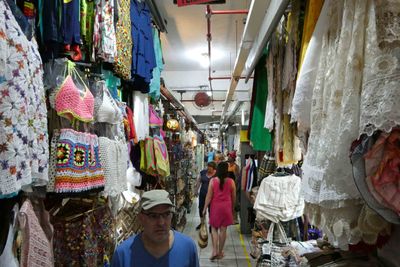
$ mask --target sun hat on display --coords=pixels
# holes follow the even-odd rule
[[[351,159],[354,180],[359,192],[366,203],[369,207],[389,222],[395,224],[400,224],[400,217],[392,210],[386,207],[377,201],[374,197],[369,188],[367,184],[366,177],[365,161],[364,156],[369,150],[373,146],[374,142],[373,137],[364,137],[355,147],[350,157]]]
[[[143,193],[141,200],[141,206],[142,210],[147,210],[152,208],[158,205],[168,205],[174,207],[174,205],[171,201],[169,197],[169,193],[167,191],[163,190],[151,190]]]

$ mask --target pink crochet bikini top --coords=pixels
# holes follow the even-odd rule
[[[85,122],[89,122],[94,120],[94,98],[91,92],[87,88],[83,96],[81,96],[81,93],[74,83],[71,76],[69,74],[63,83],[55,97],[55,109],[58,115],[65,117],[71,121],[75,119]]]

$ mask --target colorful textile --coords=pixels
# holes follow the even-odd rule
[[[104,186],[104,172],[99,160],[98,136],[88,133],[77,132],[71,129],[61,129],[60,137],[57,143],[57,158],[55,184],[55,192],[80,192]]]
[[[146,173],[150,175],[154,175],[157,174],[156,159],[155,160],[154,147],[154,141],[153,137],[146,137],[144,143],[144,153],[142,153],[141,157],[144,158],[144,164],[143,169],[141,165],[141,170]]]
[[[18,215],[18,223],[22,233],[22,249],[21,253],[20,266],[25,267],[50,267],[54,266],[52,239],[53,230],[49,220],[49,213],[43,208],[38,211],[41,215],[41,221],[37,216],[30,200],[28,199],[23,204]]]
[[[154,48],[155,54],[156,66],[153,70],[152,75],[153,76],[151,80],[150,87],[149,96],[153,99],[157,101],[159,100],[160,96],[160,86],[161,72],[163,71],[164,67],[162,51],[160,39],[159,35],[159,31],[157,29],[153,28],[153,38]]]
[[[162,127],[163,125],[163,120],[159,117],[157,113],[154,109],[152,105],[149,105],[149,123],[150,127]]]
[[[117,54],[115,59],[114,68],[115,72],[123,79],[131,79],[132,51],[132,38],[131,31],[130,4],[130,0],[119,0],[119,19],[116,25],[116,38]]]
[[[308,0],[307,2],[304,21],[302,37],[301,44],[300,54],[298,67],[299,71],[300,71],[308,45],[312,36],[316,24],[322,8],[324,1],[325,0]]]
[[[43,83],[43,74],[41,57],[35,40],[28,41],[17,22],[6,1],[0,1],[0,48],[0,198],[15,196],[22,187],[32,184],[44,185],[48,179],[47,169],[49,155],[47,125],[47,113]]]
[[[400,179],[400,130],[395,129],[390,134],[382,133],[372,148],[365,155],[366,173],[367,177],[365,178],[370,192],[379,203],[385,207],[390,208],[398,214],[400,214],[400,191],[399,187]]]
[[[254,101],[251,123],[250,134],[250,140],[254,150],[259,151],[272,151],[272,136],[268,129],[264,128],[265,113],[268,90],[267,73],[265,66],[266,58],[264,55],[260,60],[256,67],[255,72],[255,76],[253,88],[255,91],[254,99],[252,99],[252,103]]]
[[[62,0],[62,15],[61,32],[64,45],[65,44],[81,44],[80,27],[80,22],[79,24],[80,17],[80,13],[79,0]]]
[[[75,267],[84,266],[88,267],[109,266],[111,257],[114,249],[114,221],[110,209],[106,205],[94,208],[94,210],[84,211],[79,214],[78,211],[79,207],[74,207],[75,213],[69,218],[64,218],[60,216],[53,219],[54,231],[54,256],[57,266],[68,266]]]
[[[95,0],[96,5],[95,10],[94,35],[93,33],[93,46],[92,61],[96,61],[100,59],[105,62],[114,63],[115,57],[117,53],[116,40],[114,20],[114,1],[102,0]]]
[[[81,20],[80,23],[81,31],[81,35],[83,42],[84,46],[85,46],[87,51],[87,55],[91,55],[92,53],[93,42],[94,20],[95,11],[94,8],[94,1],[92,0],[81,0],[80,3],[80,16]]]
[[[167,147],[162,137],[160,136],[154,136],[153,141],[154,139],[154,152],[156,161],[156,165],[157,173],[162,177],[168,177],[170,174],[170,165]]]
[[[149,93],[149,84],[152,78],[152,71],[155,66],[156,68],[156,61],[153,41],[153,37],[150,11],[145,1],[132,0],[131,3],[131,31],[133,44],[132,57],[132,62],[131,75],[134,80],[134,90],[138,90],[144,93]]]
[[[105,182],[104,193],[107,196],[116,196],[123,192],[123,191],[127,190],[127,179],[126,175],[128,159],[128,148],[126,143],[114,140],[104,137],[99,137],[99,152],[100,162],[102,167],[104,171]]]
[[[92,94],[88,88],[85,88],[85,92],[82,98],[81,92],[76,86],[72,79],[71,75],[68,75],[63,83],[60,87],[55,97],[55,109],[58,115],[65,117],[71,121],[76,119],[84,122],[88,122],[93,121],[94,117],[94,98]]]

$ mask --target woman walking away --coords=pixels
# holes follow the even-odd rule
[[[196,185],[195,188],[195,196],[199,196],[199,213],[201,218],[203,218],[203,211],[206,197],[209,185],[209,181],[215,176],[216,172],[216,163],[213,161],[207,163],[207,169],[201,171],[197,179]],[[200,229],[201,224],[200,224],[196,227],[196,231]],[[200,187],[200,192],[199,190]]]
[[[217,167],[216,177],[212,178],[209,185],[204,208],[203,211],[203,217],[206,213],[208,207],[211,203],[209,218],[209,222],[211,226],[211,230],[213,250],[210,260],[221,259],[225,256],[223,251],[227,233],[227,227],[233,224],[233,216],[232,211],[235,203],[236,191],[234,179],[228,178],[228,162],[220,162]]]

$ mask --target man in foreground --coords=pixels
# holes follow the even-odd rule
[[[143,232],[131,237],[119,245],[116,250],[112,259],[111,267],[145,267],[150,266],[165,267],[169,266],[180,267],[198,267],[199,263],[197,249],[193,240],[185,235],[176,231],[171,230],[171,223],[174,206],[168,196],[168,192],[164,190],[152,190],[144,193],[141,200],[141,211],[138,215],[139,221],[143,227]]]

